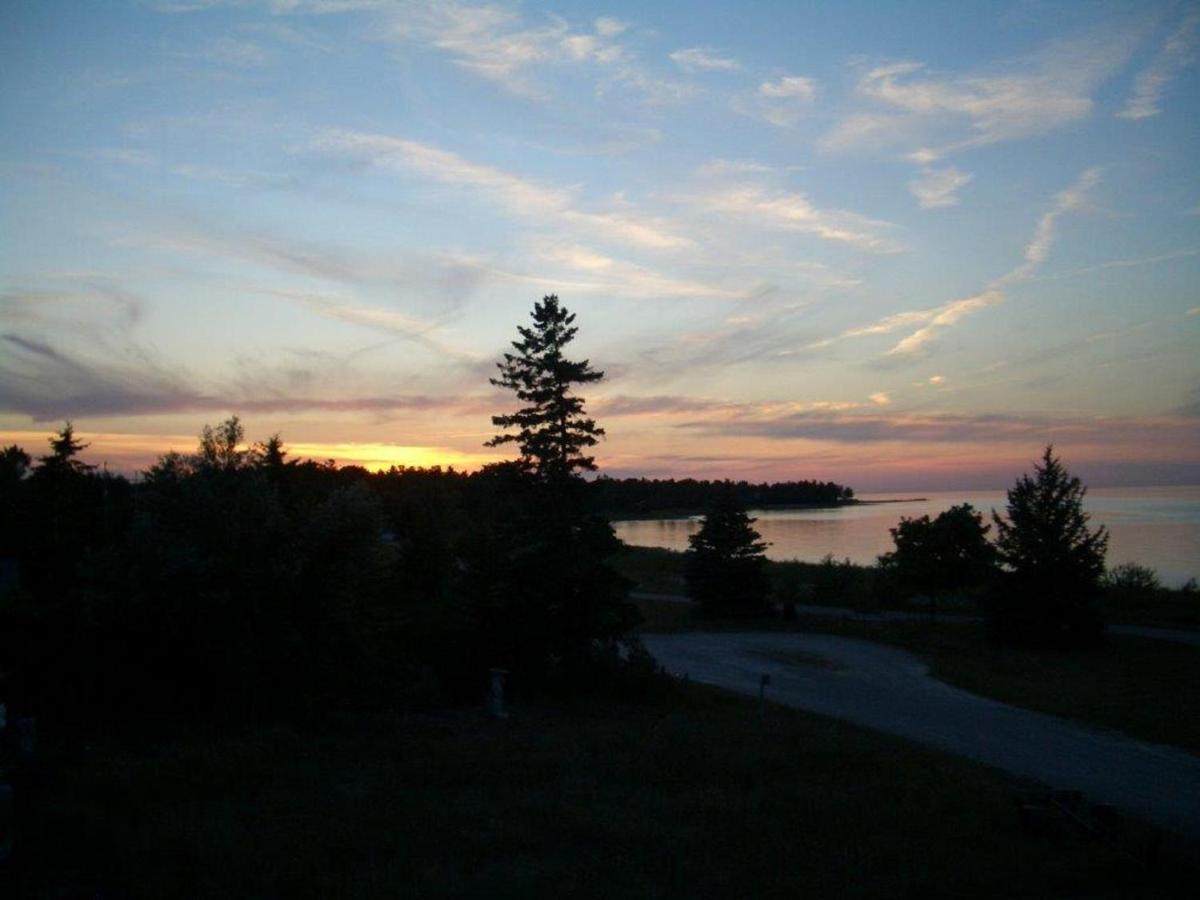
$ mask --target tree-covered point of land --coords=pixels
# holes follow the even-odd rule
[[[733,493],[741,504],[749,509],[769,507],[808,506],[837,506],[854,500],[853,488],[831,482],[821,482],[808,480],[771,483],[686,479],[614,478],[602,475],[588,483],[587,498],[589,509],[610,517],[700,513],[708,509],[721,494]]]
[[[1006,639],[1064,645],[1082,645],[1094,642],[1104,630],[1098,605],[1109,535],[1104,527],[1092,529],[1082,503],[1087,491],[1080,479],[1069,474],[1051,447],[1047,446],[1032,475],[1022,475],[1007,493],[1006,517],[993,512],[998,556],[1006,572],[991,602],[990,620],[999,635]]]
[[[684,557],[684,576],[689,595],[699,604],[701,614],[707,617],[754,617],[764,615],[768,610],[769,583],[766,574],[765,544],[753,526],[753,521],[732,491],[719,495],[704,517],[700,530],[689,538],[689,548]]]

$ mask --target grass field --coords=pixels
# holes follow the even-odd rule
[[[798,630],[841,635],[889,644],[908,650],[927,662],[934,677],[982,696],[1120,732],[1149,742],[1171,744],[1200,754],[1200,659],[1200,650],[1193,646],[1142,638],[1110,635],[1100,647],[1090,650],[1066,651],[1037,650],[1001,646],[989,641],[982,625],[917,621],[861,621],[811,616],[794,623],[706,623],[695,620],[690,604],[638,598],[637,604],[645,620],[642,631],[675,632],[701,628],[742,630],[766,627],[776,630]]]
[[[1137,738],[1200,752],[1200,656],[1196,647],[1145,638],[1112,635],[1097,649],[1070,652],[1002,647],[987,640],[981,625],[940,622],[860,622],[841,618],[807,617],[798,623],[706,623],[696,617],[693,605],[661,599],[637,598],[643,620],[641,631],[688,631],[694,629],[796,629],[863,638],[904,648],[928,661],[934,677],[986,697],[1124,733]],[[682,553],[632,546],[617,561],[627,575],[655,594],[682,594],[672,580],[682,584]],[[1125,622],[1163,623],[1162,607],[1140,619],[1124,611]],[[776,578],[788,571],[786,563],[769,565]]]
[[[793,623],[714,623],[697,620],[691,604],[641,597],[635,601],[644,618],[643,632],[679,632],[697,628],[741,630],[763,628],[829,633],[887,643],[908,650],[929,663],[932,676],[983,696],[1112,730],[1155,743],[1165,743],[1200,753],[1200,657],[1200,650],[1193,646],[1111,634],[1102,645],[1092,650],[1054,651],[999,646],[988,639],[982,625],[923,621],[861,621],[812,616]]]
[[[812,617],[799,625],[803,629],[879,641],[907,649],[930,663],[932,676],[983,696],[1121,732],[1148,741],[1171,744],[1200,754],[1200,650],[1193,646],[1133,637],[1111,636],[1099,648],[1083,651],[1047,651],[999,646],[988,640],[982,626],[923,622],[864,622]]]
[[[1033,833],[1020,826],[1014,804],[1020,784],[989,769],[826,719],[774,708],[761,720],[754,704],[698,687],[664,686],[648,701],[516,704],[510,721],[494,722],[471,710],[432,715],[362,714],[329,717],[306,728],[289,726],[144,738],[92,738],[86,745],[51,737],[44,742],[43,783],[27,866],[16,895],[34,898],[95,897],[646,897],[1141,897],[1183,895],[1200,872],[1186,869],[1192,849],[1169,837],[1162,862],[1154,871],[1066,828]],[[1132,824],[1124,840],[1136,852],[1150,835]]]

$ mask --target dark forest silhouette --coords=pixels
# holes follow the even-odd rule
[[[570,358],[575,317],[550,295],[536,304],[492,382],[513,394],[512,408],[494,415],[492,446],[515,446],[515,459],[471,471],[393,467],[385,472],[292,458],[278,433],[250,445],[237,415],[202,428],[194,451],[167,453],[132,481],[81,460],[87,448],[67,421],[38,459],[15,445],[0,450],[0,698],[13,724],[0,739],[0,789],[14,787],[17,859],[53,883],[58,862],[95,846],[98,873],[113,859],[159,860],[182,845],[208,865],[210,822],[268,894],[285,868],[307,887],[313,870],[295,865],[301,857],[355,865],[384,841],[407,854],[416,828],[441,823],[428,840],[453,867],[486,820],[490,859],[512,857],[512,823],[521,818],[548,822],[537,842],[578,831],[578,808],[608,801],[622,808],[570,843],[605,848],[633,833],[649,845],[690,817],[703,824],[681,860],[737,858],[757,872],[764,833],[784,852],[798,815],[820,832],[847,822],[826,844],[839,850],[863,834],[845,815],[845,797],[863,795],[862,783],[938,798],[921,831],[941,826],[948,800],[972,793],[966,821],[975,821],[979,792],[931,774],[927,750],[906,764],[890,742],[863,756],[865,733],[756,710],[667,678],[639,640],[664,618],[707,630],[813,628],[876,641],[886,620],[845,614],[891,607],[986,613],[988,626],[901,621],[954,666],[986,649],[1004,660],[1061,658],[1072,667],[1084,654],[1045,654],[1044,649],[1093,645],[1101,635],[1100,596],[1155,614],[1168,604],[1153,572],[1133,564],[1104,572],[1107,533],[1088,526],[1081,485],[1048,447],[1032,474],[1019,478],[991,527],[967,504],[897,524],[893,549],[874,566],[769,561],[749,508],[855,503],[852,489],[830,482],[749,482],[595,477],[593,449],[604,434],[578,392],[604,378],[588,361]],[[686,554],[625,546],[615,537],[610,518],[682,512],[704,516]],[[174,820],[180,807],[206,810],[199,837],[138,839],[146,810],[157,803]],[[492,676],[508,676],[511,719],[478,708]],[[30,749],[35,719],[57,752],[57,768],[45,767]],[[817,785],[791,808],[746,798],[780,795],[780,785]],[[897,817],[888,844],[904,843],[915,826],[907,814]],[[246,842],[249,821],[280,840]],[[630,590],[648,575],[670,595]],[[275,820],[292,802],[319,812]],[[725,823],[729,840],[714,838],[709,815]],[[986,661],[963,676],[990,678]],[[92,753],[95,739],[124,750]],[[811,606],[831,607],[820,627]],[[173,862],[157,863],[175,885]],[[7,827],[0,802],[0,851]],[[126,811],[111,801],[130,791]]]
[[[802,481],[767,483],[725,480],[612,478],[602,475],[589,484],[587,491],[590,507],[613,517],[668,514],[694,514],[707,510],[723,496],[731,494],[742,507],[761,509],[776,507],[834,506],[854,501],[854,492],[852,488],[832,482]]]
[[[0,452],[0,558],[5,560],[0,611],[0,669],[6,673],[5,696],[14,707],[85,718],[103,715],[254,717],[319,697],[430,703],[479,696],[489,668],[504,667],[521,684],[571,692],[616,676],[642,656],[632,635],[639,617],[626,595],[631,585],[610,563],[621,546],[607,520],[623,514],[708,510],[686,562],[688,590],[709,616],[761,616],[771,612],[762,546],[746,507],[851,502],[851,488],[809,480],[782,484],[582,477],[596,466],[589,451],[604,434],[574,390],[598,382],[604,373],[566,355],[576,332],[574,317],[551,295],[536,305],[492,382],[514,392],[518,408],[492,418],[499,431],[490,445],[516,444],[518,458],[473,472],[395,467],[385,472],[290,458],[279,434],[245,449],[243,426],[237,416],[203,429],[195,453],[166,453],[135,482],[80,461],[83,445],[69,422],[50,439],[50,452],[36,460],[15,445]],[[897,547],[869,577],[829,560],[777,595],[786,605],[808,596],[827,603],[857,591],[938,595],[967,591],[983,599],[1001,638],[1076,643],[1094,639],[1101,627],[1096,607],[1107,535],[1087,530],[1081,488],[1048,449],[1034,475],[1016,483],[994,546],[979,515],[968,507],[901,523],[893,533]],[[1132,573],[1122,575],[1124,592],[1149,591]]]

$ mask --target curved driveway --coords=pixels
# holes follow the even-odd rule
[[[1140,742],[1114,733],[1091,730],[1050,715],[1013,707],[966,692],[929,677],[927,666],[906,651],[861,640],[824,635],[792,633],[683,633],[641,635],[645,646],[669,673],[746,694],[758,695],[761,674],[769,674],[768,700],[860,724],[971,758],[1057,788],[1080,790],[1092,801],[1110,803],[1164,827],[1200,837],[1200,757],[1173,748]]]

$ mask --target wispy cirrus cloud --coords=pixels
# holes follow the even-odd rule
[[[1161,100],[1171,81],[1189,67],[1195,64],[1197,58],[1196,49],[1197,35],[1200,30],[1200,12],[1192,12],[1186,16],[1176,29],[1166,40],[1150,65],[1135,77],[1132,92],[1124,107],[1116,113],[1117,117],[1136,120],[1152,117],[1161,113]]]
[[[892,401],[885,392],[876,392],[863,401],[829,400],[803,401],[770,401],[742,402],[684,395],[626,395],[600,396],[593,405],[594,409],[605,416],[614,418],[639,417],[656,417],[673,418],[705,413],[706,421],[714,423],[721,421],[769,421],[783,416],[796,415],[844,413],[851,410],[888,405]],[[696,422],[680,423],[684,427],[693,427]]]
[[[772,417],[759,414],[724,416],[716,420],[697,420],[681,423],[678,427],[702,433],[785,440],[807,439],[848,443],[978,443],[991,445],[1014,443],[1038,445],[1050,441],[1095,442],[1099,444],[1137,444],[1151,435],[1179,448],[1200,437],[1200,422],[1191,417],[1112,417],[1051,414],[1012,415],[1008,414],[949,414],[931,415],[827,412],[822,410],[789,411]]]
[[[1134,268],[1157,265],[1193,257],[1200,255],[1200,248],[1178,250],[1166,253],[1144,257],[1116,259],[1110,260],[1094,265],[1039,276],[1042,280],[1047,280],[1071,277],[1091,273],[1115,269]]]
[[[763,81],[758,88],[758,92],[761,96],[771,98],[796,98],[804,102],[811,102],[815,99],[816,91],[815,81],[808,76],[782,76],[774,81]]]
[[[1100,181],[1101,171],[1097,166],[1083,171],[1073,185],[1057,194],[1050,209],[1039,218],[1033,237],[1026,246],[1024,263],[1000,279],[1002,284],[1027,279],[1044,262],[1055,239],[1058,220],[1065,214],[1082,208],[1086,203],[1090,193]]]
[[[314,142],[313,149],[375,166],[403,170],[437,181],[479,191],[518,216],[537,219],[554,218],[562,225],[610,240],[656,250],[685,248],[692,244],[690,239],[673,231],[668,222],[624,209],[609,211],[590,211],[576,208],[572,191],[513,175],[490,166],[471,162],[452,152],[415,141],[392,136],[340,130],[326,131]]]
[[[139,148],[121,147],[101,147],[91,151],[90,155],[97,159],[118,163],[122,165],[146,168],[159,165],[160,161],[156,154]]]
[[[501,87],[508,92],[533,99],[545,99],[552,94],[546,73],[567,67],[592,66],[600,75],[598,91],[615,83],[642,93],[656,102],[689,96],[688,86],[652,75],[621,40],[630,24],[611,16],[599,16],[585,26],[574,26],[558,14],[524,15],[516,5],[465,3],[458,0],[228,0],[166,0],[155,5],[163,13],[197,13],[220,7],[241,6],[257,7],[277,16],[322,16],[357,13],[371,14],[373,39],[401,45],[417,45],[445,54],[453,64]],[[215,48],[231,64],[257,65],[256,54],[247,47]]]
[[[270,65],[276,57],[272,51],[258,42],[244,38],[224,37],[212,41],[196,55],[200,58],[219,65],[233,68],[248,69],[263,68]]]
[[[871,108],[850,110],[818,143],[826,151],[897,148],[923,166],[960,150],[1043,134],[1081,120],[1094,110],[1094,90],[1120,70],[1142,36],[1140,27],[1111,27],[1049,43],[1031,55],[1000,62],[989,69],[960,73],[933,70],[921,62],[904,61],[875,65],[860,73],[856,93]]]
[[[1099,168],[1091,168],[1084,171],[1073,185],[1057,195],[1050,209],[1040,217],[1032,238],[1025,248],[1024,262],[992,283],[979,294],[973,297],[953,301],[934,310],[926,323],[900,341],[886,353],[891,357],[911,356],[924,352],[941,332],[981,309],[1003,302],[1006,287],[1029,279],[1046,259],[1055,238],[1058,220],[1064,215],[1083,206],[1090,192],[1100,180]]]
[[[1023,254],[1024,261],[992,282],[976,295],[951,301],[934,307],[895,313],[868,324],[847,329],[834,336],[812,342],[802,349],[810,351],[820,349],[847,339],[891,333],[919,325],[884,354],[894,359],[918,356],[926,352],[941,333],[978,311],[1004,302],[1007,287],[1031,278],[1047,257],[1055,238],[1058,220],[1064,215],[1084,206],[1091,191],[1100,181],[1100,169],[1090,167],[1080,175],[1074,184],[1056,195],[1050,208],[1040,217]]]
[[[570,274],[561,277],[552,269],[541,278],[547,286],[560,285],[562,290],[569,290],[573,293],[600,293],[610,296],[635,298],[700,297],[735,299],[745,296],[748,291],[744,285],[725,287],[720,284],[666,274],[635,263],[610,257],[585,246],[554,241],[543,242],[535,251],[539,259],[553,266],[568,270]]]
[[[673,51],[668,57],[682,70],[687,72],[702,71],[738,71],[742,67],[735,59],[723,56],[710,48],[694,47]]]
[[[119,347],[101,340],[85,350],[69,350],[44,340],[0,332],[0,342],[6,349],[0,355],[0,411],[25,415],[37,422],[79,417],[138,416],[199,412],[221,412],[234,409],[248,413],[355,412],[392,416],[408,411],[436,411],[448,414],[482,415],[495,407],[495,398],[480,396],[405,394],[389,391],[362,393],[324,372],[298,379],[295,372],[260,368],[247,374],[208,378],[164,360],[147,348],[131,348],[127,340]]]
[[[952,166],[940,169],[929,167],[923,168],[919,177],[909,181],[909,190],[917,199],[922,209],[935,209],[958,205],[957,192],[971,182],[974,176],[962,172]]]
[[[608,397],[600,397],[591,405],[597,414],[616,418],[625,417],[683,415],[733,408],[737,405],[726,401],[678,395],[645,395],[641,396],[615,395]]]
[[[514,11],[498,7],[463,4],[451,1],[411,5],[398,9],[390,23],[390,35],[397,40],[418,40],[448,53],[456,64],[515,93],[536,96],[543,92],[528,76],[528,70],[537,65],[587,62],[610,65],[621,62],[625,51],[614,39],[621,31],[603,30],[573,31],[563,19],[552,15],[539,23],[530,24]]]
[[[10,288],[0,291],[0,326],[17,330],[32,329],[26,336],[50,331],[71,336],[124,332],[142,318],[145,306],[144,299],[107,275],[90,272],[50,272],[43,275],[38,281],[55,285],[53,289]]]
[[[585,28],[574,28],[564,18],[552,14],[530,19],[513,9],[492,5],[472,5],[449,0],[435,0],[388,7],[384,16],[383,37],[401,43],[416,43],[446,53],[455,65],[497,84],[509,92],[534,99],[545,99],[552,93],[544,73],[570,66],[590,66],[598,73],[597,92],[604,92],[615,84],[638,92],[651,101],[677,100],[690,95],[690,87],[652,74],[621,39],[629,29],[628,23],[607,15],[595,19]]]
[[[372,328],[400,338],[418,343],[442,356],[464,362],[478,362],[479,355],[462,348],[453,346],[437,336],[438,323],[420,318],[396,309],[365,305],[346,298],[309,291],[263,289],[259,292],[296,303],[320,316]]]
[[[753,175],[770,175],[780,171],[777,167],[751,159],[727,159],[718,158],[709,161],[699,166],[695,171],[698,176],[720,178],[718,177]]]
[[[810,112],[815,102],[817,91],[817,81],[811,77],[795,75],[782,75],[776,79],[763,81],[753,90],[741,94],[734,99],[733,108],[741,114],[759,119],[779,128],[791,129],[800,123]]]
[[[191,14],[224,7],[258,7],[274,15],[303,14],[324,15],[382,9],[395,4],[390,0],[158,0],[152,4],[157,12],[172,14]]]
[[[818,208],[803,193],[770,190],[758,185],[741,183],[697,195],[691,200],[702,209],[733,217],[747,227],[770,231],[788,231],[812,234],[824,240],[847,244],[872,253],[897,253],[902,247],[887,233],[895,227],[887,222],[844,210]]]

